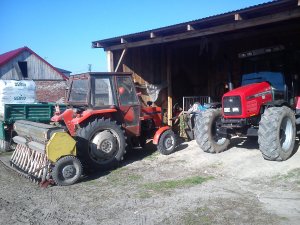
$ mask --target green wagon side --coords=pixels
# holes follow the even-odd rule
[[[51,117],[54,115],[55,109],[55,103],[38,103],[34,104],[4,104],[4,113],[0,115],[0,151],[8,151],[10,146],[10,141],[13,135],[13,123],[18,120],[25,120],[44,123],[48,123],[51,121]],[[66,105],[60,103],[60,110],[63,111],[66,109]]]

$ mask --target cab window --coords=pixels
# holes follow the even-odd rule
[[[139,104],[134,85],[131,78],[129,77],[117,77],[117,88],[119,100],[121,105],[135,105]]]

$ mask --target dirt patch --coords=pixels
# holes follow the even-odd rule
[[[182,144],[174,154],[167,156],[160,155],[150,149],[136,150],[127,155],[121,167],[111,172],[100,172],[83,178],[81,182],[69,187],[60,187],[54,186],[46,189],[42,189],[10,170],[0,163],[0,224],[123,224],[237,224],[297,224],[300,220],[300,151],[286,162],[272,162],[264,160],[257,148],[257,144],[249,142],[243,139],[237,139],[229,150],[220,154],[208,154],[199,149],[195,141]]]

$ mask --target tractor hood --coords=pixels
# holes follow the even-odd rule
[[[259,83],[256,83],[250,84],[234,89],[230,91],[223,95],[225,96],[223,97],[228,96],[239,96],[250,97],[250,96],[258,94],[258,93],[267,92],[271,90],[271,85],[267,82],[263,82]]]
[[[224,94],[222,101],[223,109],[223,116],[226,118],[248,118],[254,116],[259,115],[261,106],[268,102],[272,101],[273,97],[272,93],[271,86],[268,82],[262,82],[260,83],[255,83],[246,85],[235,89]]]

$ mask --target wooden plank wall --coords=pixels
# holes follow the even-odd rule
[[[34,55],[27,51],[23,51],[22,53],[1,67],[0,68],[0,75],[1,79],[18,79],[18,75],[17,73],[16,66],[18,63],[18,61],[27,61],[28,75],[28,79],[39,80],[63,80],[60,74],[55,70],[47,64]]]

